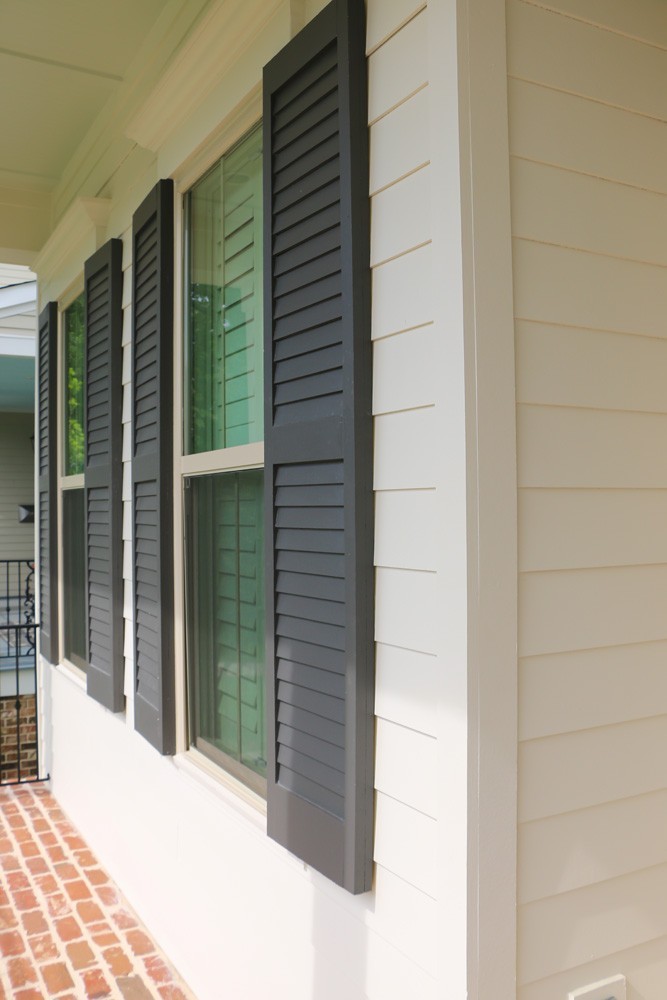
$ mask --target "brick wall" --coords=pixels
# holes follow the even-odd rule
[[[0,698],[0,784],[24,779],[37,777],[36,707],[36,695],[21,695],[17,721],[16,695]]]

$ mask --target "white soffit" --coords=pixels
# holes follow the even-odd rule
[[[53,186],[99,111],[116,92],[128,67],[167,0],[58,0],[2,0],[0,7],[0,87],[5,98],[0,104],[0,176],[18,178],[27,186]]]

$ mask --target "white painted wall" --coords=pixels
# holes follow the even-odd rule
[[[124,442],[126,674],[127,714],[114,717],[88,698],[81,682],[64,667],[51,670],[52,745],[51,770],[55,793],[201,1000],[273,996],[301,1000],[400,1000],[408,997],[464,999],[467,988],[467,685],[465,419],[458,123],[457,88],[456,3],[440,0],[427,9],[422,0],[369,0],[368,9],[369,112],[371,159],[376,535],[377,730],[375,872],[374,891],[355,899],[266,839],[264,814],[250,796],[215,776],[191,753],[163,759],[132,730],[132,687],[129,420],[131,268],[130,215],[160,174],[187,172],[187,161],[258,81],[262,63],[280,44],[289,23],[280,9],[219,86],[152,152],[136,148],[122,168],[98,190],[110,199],[108,233],[124,239]],[[84,261],[68,259],[41,290],[48,297],[59,297]],[[301,13],[312,14],[319,4],[310,2]]]
[[[664,471],[667,448],[667,242],[667,8],[658,0],[638,0],[632,4],[563,0],[510,0],[507,7],[512,211],[516,329],[519,513],[519,611],[520,695],[518,996],[523,1000],[548,1000],[612,974],[625,973],[631,1000],[662,1000],[667,981],[667,689],[665,663],[667,648],[667,478]]]

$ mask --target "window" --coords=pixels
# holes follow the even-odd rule
[[[173,180],[161,179],[134,212],[132,227],[132,535],[135,728],[163,755],[176,751],[175,622],[173,567],[175,506],[185,514],[185,621],[190,743],[267,797],[267,834],[352,893],[368,890],[372,877],[373,787],[373,531],[368,163],[364,6],[353,0],[332,0],[264,69],[263,127],[248,134],[190,189],[184,200],[184,331],[182,356],[183,448],[173,449]],[[174,505],[174,472],[183,503]]]
[[[63,357],[61,394],[63,419],[61,482],[62,497],[61,544],[63,567],[62,616],[63,624],[63,656],[82,670],[86,668],[85,601],[85,525],[84,502],[84,427],[85,301],[83,292],[62,312],[62,331]]]
[[[262,131],[256,127],[225,155],[185,196],[186,265],[185,269],[184,420],[184,452],[197,457],[194,475],[192,458],[182,463],[186,533],[186,640],[190,703],[189,720],[190,742],[257,791],[265,790],[266,762],[264,651],[263,430],[262,217]]]
[[[112,238],[84,262],[84,291],[64,308],[50,301],[39,316],[39,534],[40,654],[54,664],[66,659],[85,671],[87,694],[112,711],[123,710],[123,663],[122,420],[122,242]]]

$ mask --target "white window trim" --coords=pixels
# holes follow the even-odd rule
[[[86,685],[86,672],[66,657],[64,653],[65,619],[65,599],[63,545],[63,494],[68,490],[84,488],[85,482],[84,473],[68,476],[64,474],[65,446],[64,439],[65,429],[64,396],[66,383],[65,376],[64,313],[84,291],[83,275],[74,282],[58,300],[57,339],[57,383],[56,387],[57,403],[57,512],[58,550],[61,556],[58,561],[58,653],[57,658],[60,664],[68,668],[64,675]]]
[[[191,455],[184,455],[183,410],[184,405],[183,378],[185,359],[185,328],[183,291],[185,276],[185,196],[207,171],[262,120],[262,95],[261,86],[254,89],[201,149],[186,161],[175,174],[174,197],[174,275],[173,494],[174,564],[174,605],[176,752],[227,793],[239,798],[266,819],[266,801],[246,784],[188,743],[188,681],[186,665],[185,588],[185,520],[183,483],[185,478],[230,470],[234,471],[264,467],[264,441]]]

